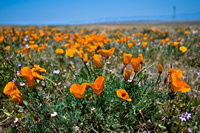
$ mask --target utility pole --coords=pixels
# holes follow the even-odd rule
[[[176,18],[176,6],[174,4],[173,9],[173,19],[175,22]]]

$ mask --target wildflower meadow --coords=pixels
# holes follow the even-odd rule
[[[155,25],[131,24],[129,25],[96,25],[64,26],[0,26],[0,104],[0,132],[5,132],[9,133],[16,132],[46,132],[63,133],[78,132],[82,133],[87,132],[103,133],[108,132],[186,132],[200,132],[200,28],[199,24],[165,24]]]

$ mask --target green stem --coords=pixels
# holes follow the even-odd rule
[[[50,79],[45,76],[42,76],[43,78],[49,81],[55,85],[57,83],[54,82]]]

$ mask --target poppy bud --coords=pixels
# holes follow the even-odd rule
[[[163,66],[160,64],[158,68],[159,73],[161,74],[163,71]]]

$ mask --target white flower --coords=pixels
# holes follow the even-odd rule
[[[57,112],[55,112],[51,114],[51,117],[53,117],[57,116]]]

